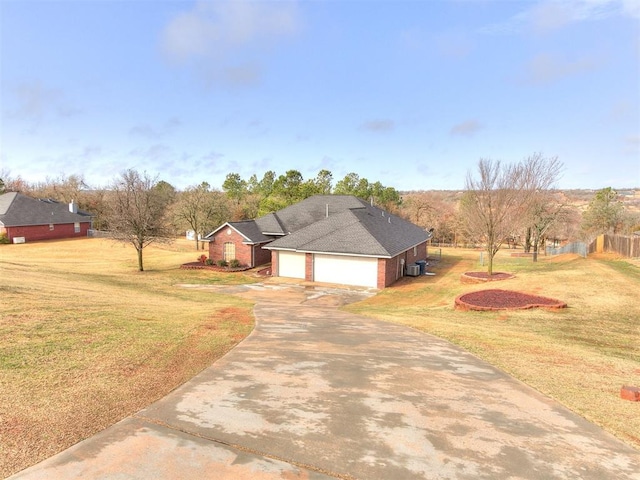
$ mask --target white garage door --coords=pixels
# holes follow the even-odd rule
[[[278,254],[278,276],[283,277],[297,278],[304,279],[305,277],[305,254],[293,252],[279,251]]]
[[[324,282],[344,284],[358,286],[377,287],[377,268],[378,262],[376,258],[315,254],[314,257],[314,280],[318,282]]]

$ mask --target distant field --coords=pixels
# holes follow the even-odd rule
[[[637,261],[628,261],[609,256],[585,259],[575,256],[542,257],[536,265],[528,258],[511,258],[508,250],[499,251],[493,270],[515,273],[515,279],[478,285],[461,284],[460,275],[466,271],[481,271],[478,251],[442,248],[442,260],[429,266],[436,276],[405,279],[374,297],[346,308],[351,311],[410,326],[452,341],[549,396],[631,444],[640,448],[640,403],[621,399],[620,390],[623,385],[640,386],[640,269]],[[558,311],[535,310],[484,312],[464,312],[452,310],[454,299],[459,294],[485,288],[510,289],[559,299],[568,302],[568,308]],[[437,254],[441,249],[432,247],[430,254]]]
[[[145,272],[138,272],[135,249],[101,239],[79,239],[0,246],[0,479],[5,477],[57,452],[133,413],[169,392],[220,357],[251,331],[253,324],[250,304],[237,298],[175,288],[176,283],[247,282],[254,281],[244,275],[180,270],[180,264],[195,260],[198,255],[193,244],[180,241],[170,246],[145,248]]]

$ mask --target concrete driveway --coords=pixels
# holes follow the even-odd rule
[[[359,479],[640,479],[640,452],[622,443],[599,428],[468,353],[444,341],[411,329],[342,312],[335,307],[368,296],[372,292],[296,285],[260,284],[234,287],[204,287],[255,299],[256,329],[246,340],[201,374],[156,403],[78,445],[12,477],[16,479],[324,479],[328,478]]]

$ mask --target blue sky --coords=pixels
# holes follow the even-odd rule
[[[558,157],[566,165],[559,188],[640,187],[640,2],[634,0],[493,1],[489,0],[375,1],[163,1],[93,0],[57,1],[0,0],[0,158],[2,170],[32,183],[79,173],[92,187],[106,186],[126,168],[144,171],[181,189],[205,181],[219,189],[227,173],[238,172],[245,178],[272,170],[279,174],[294,168],[310,179],[321,169],[330,169],[336,182],[350,172],[401,190],[463,189],[466,172],[475,170],[480,157],[513,162],[537,152]]]

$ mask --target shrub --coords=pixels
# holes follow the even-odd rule
[[[241,265],[240,261],[237,259],[232,259],[229,264],[230,267],[233,268],[239,268]]]
[[[205,264],[210,266],[213,265],[214,265],[214,261],[210,258],[208,259],[206,259]]]
[[[228,262],[226,260],[220,259],[222,260],[219,260],[215,263],[220,267],[226,267],[228,266]]]
[[[207,261],[207,256],[203,254],[199,256],[198,259],[201,263],[205,263],[206,259]]]
[[[6,233],[2,233],[1,235],[0,233],[0,244],[9,244],[10,242],[10,241]]]

